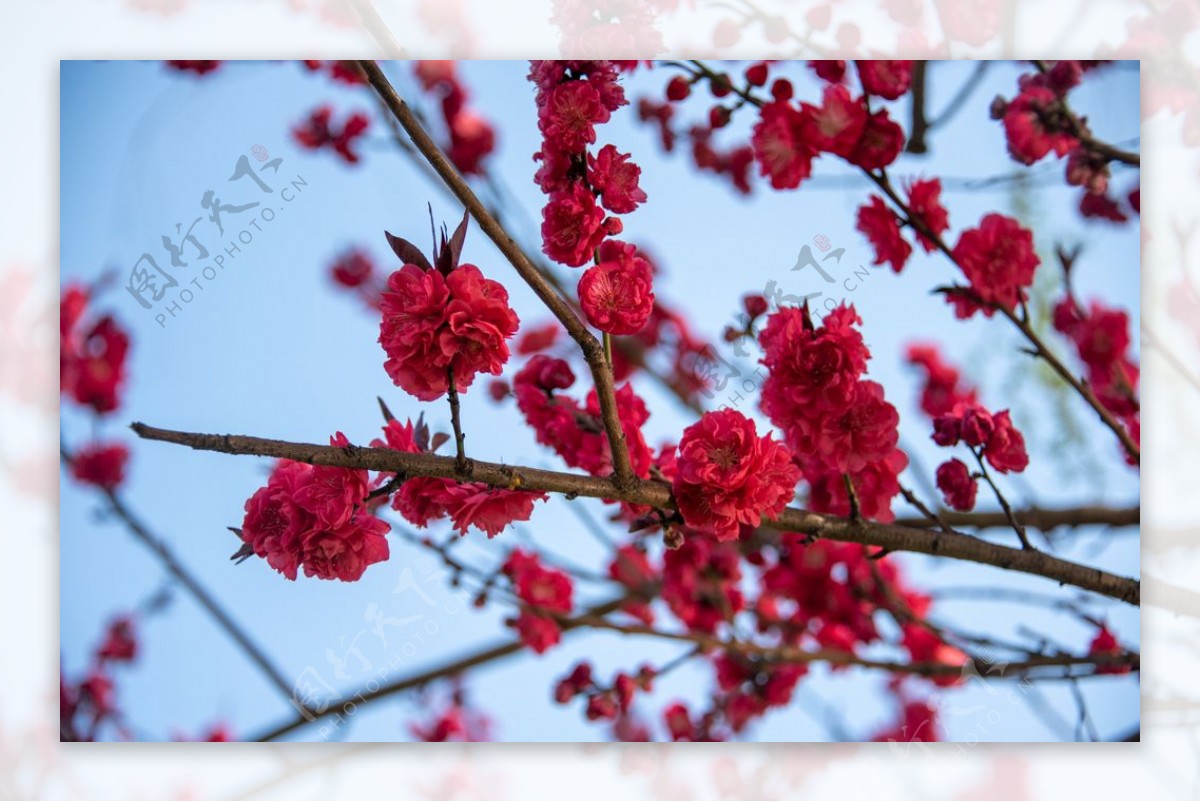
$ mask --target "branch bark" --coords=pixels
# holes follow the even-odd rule
[[[615,383],[601,343],[578,317],[569,303],[554,287],[495,218],[424,129],[420,122],[374,61],[364,60],[357,62],[372,87],[420,152],[451,191],[539,298],[563,325],[582,352],[591,372],[611,453],[614,484],[623,490],[636,486],[639,480],[633,472],[623,428],[616,409]]]
[[[133,423],[130,428],[142,438],[224,453],[285,458],[304,463],[481,482],[493,486],[608,499],[617,499],[670,511],[676,507],[668,484],[656,481],[638,482],[631,487],[619,488],[613,479],[472,460],[465,476],[457,469],[455,457],[400,452],[384,448],[340,447],[288,442],[249,436],[179,432]],[[1133,605],[1140,605],[1140,582],[1040,552],[1006,547],[955,532],[950,533],[832,516],[789,507],[778,517],[763,524],[774,530],[799,532],[841,541],[962,560],[1035,575],[1111,597]]]

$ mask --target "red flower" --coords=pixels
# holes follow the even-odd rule
[[[302,541],[303,548],[301,558],[306,576],[324,579],[338,579],[342,581],[358,581],[368,566],[386,560],[389,556],[389,547],[385,536],[390,529],[390,525],[360,508],[347,522],[333,529],[317,528],[306,533]]]
[[[446,488],[446,506],[454,526],[460,533],[465,535],[468,527],[473,526],[486,533],[489,538],[498,534],[514,521],[529,521],[535,501],[544,501],[549,497],[544,493],[494,488],[482,483],[457,483]]]
[[[821,79],[831,83],[840,83],[844,78],[847,66],[847,62],[843,60],[809,60],[808,65],[814,72]]]
[[[572,267],[578,267],[592,260],[594,252],[606,235],[604,211],[597,205],[594,195],[579,182],[572,182],[567,189],[551,193],[549,201],[544,208],[541,230],[543,241],[543,252],[552,259]]]
[[[865,170],[876,170],[890,165],[898,156],[904,144],[904,134],[899,125],[892,121],[885,110],[879,110],[868,118],[862,135],[847,159],[853,164]]]
[[[461,264],[446,277],[439,271],[407,264],[391,275],[381,301],[382,318],[379,341],[387,354],[385,369],[397,385],[422,401],[435,400],[448,390],[448,371],[453,368],[456,390],[465,392],[480,371],[498,376],[509,356],[507,341],[518,329],[518,318],[509,306],[507,292],[500,283],[484,277],[475,265]]]
[[[900,273],[912,252],[912,247],[901,235],[898,218],[890,209],[885,201],[878,196],[872,195],[869,203],[860,207],[858,211],[856,228],[868,237],[875,249],[876,256],[873,263],[880,265],[888,262],[895,273]]]
[[[557,149],[571,153],[583,153],[588,145],[596,141],[595,125],[607,122],[612,114],[602,101],[600,93],[590,82],[574,80],[559,84],[544,94],[544,102],[538,102],[538,126],[548,144]]]
[[[896,60],[860,60],[855,62],[865,92],[890,100],[896,99],[908,91],[911,83],[912,62]]]
[[[992,304],[1012,310],[1026,298],[1026,290],[1032,283],[1040,261],[1035,251],[1032,234],[1012,218],[992,213],[985,216],[978,227],[963,232],[953,251],[954,258],[969,282],[971,290],[978,300],[951,296],[959,317],[968,317],[980,309],[989,317],[993,314]]]
[[[808,114],[785,101],[773,101],[763,106],[760,111],[761,116],[754,128],[751,143],[762,175],[769,177],[771,186],[777,189],[794,189],[811,174],[811,164],[818,151],[809,143],[806,133],[810,123]]]
[[[359,157],[353,149],[356,140],[366,133],[370,122],[369,118],[361,112],[354,112],[337,130],[332,124],[332,107],[322,106],[311,112],[308,118],[292,129],[293,136],[300,145],[306,148],[316,150],[329,146],[348,163],[358,163]]]
[[[136,658],[138,647],[133,619],[127,616],[123,616],[111,622],[107,631],[105,640],[96,653],[97,660],[101,662],[130,662]]]
[[[389,549],[385,535],[389,530],[388,524],[374,517],[362,507],[366,494],[366,471],[304,464],[281,459],[266,486],[260,489],[246,502],[241,537],[248,548],[289,579],[294,580],[302,565],[306,576],[347,581],[360,579],[367,566],[388,559]],[[341,433],[330,440],[333,445],[349,445]]]
[[[996,414],[993,419],[994,427],[983,452],[987,460],[1000,473],[1022,472],[1028,465],[1029,460],[1023,436],[1012,423],[1009,411],[1005,410]]]
[[[939,179],[915,180],[908,186],[908,204],[913,216],[935,235],[940,235],[949,228],[948,214],[940,202],[941,185]],[[932,252],[937,246],[934,241],[925,235],[920,228],[916,226],[917,239],[926,252]]]
[[[883,387],[876,382],[863,380],[856,383],[847,407],[823,418],[821,427],[816,434],[817,449],[830,465],[842,472],[856,472],[887,457],[895,447],[898,439],[899,416],[895,408],[883,398]]]
[[[630,154],[620,154],[612,144],[603,146],[597,155],[588,154],[587,160],[588,166],[587,176],[592,188],[599,194],[602,205],[611,212],[620,214],[632,212],[647,199],[646,193],[639,187],[641,168],[630,160]]]
[[[862,322],[853,307],[844,304],[825,315],[821,329],[814,329],[806,310],[792,307],[781,308],[770,316],[759,338],[764,354],[762,361],[770,373],[762,389],[763,409],[775,424],[786,430],[797,417],[805,413],[805,407],[828,408],[840,407],[847,403],[856,381],[865,370],[870,355],[855,324]]]
[[[759,437],[752,421],[734,410],[722,410],[705,414],[700,421],[685,429],[679,445],[674,490],[680,512],[688,525],[709,530],[720,540],[737,539],[742,524],[758,526],[764,516],[772,516],[782,511],[793,497],[800,473],[786,447],[773,441],[771,436]]]
[[[72,458],[70,467],[73,477],[78,481],[108,490],[115,489],[123,482],[125,469],[129,456],[128,448],[119,443],[103,443],[95,442],[82,447]]]
[[[821,107],[806,106],[809,125],[808,140],[817,150],[833,153],[847,159],[854,150],[863,133],[868,117],[867,107],[863,98],[852,98],[848,89],[841,85],[832,85],[825,88]]]
[[[942,491],[945,502],[951,508],[962,511],[968,511],[974,508],[977,491],[977,481],[972,477],[966,464],[956,458],[940,464],[936,472],[937,487]]]
[[[1028,85],[1005,108],[1003,117],[1008,149],[1014,159],[1026,165],[1031,165],[1053,151],[1060,157],[1066,154],[1078,144],[1078,140],[1065,130],[1066,123],[1059,107],[1059,98],[1052,89],[1037,85]]]
[[[648,261],[639,254],[635,246],[615,240],[606,240],[600,247],[598,264],[585,271],[578,284],[578,296],[586,318],[591,325],[612,335],[634,335],[645,326],[653,310],[654,301],[652,269]]]

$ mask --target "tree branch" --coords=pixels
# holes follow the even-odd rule
[[[416,116],[400,96],[374,61],[364,60],[357,62],[370,84],[410,138],[417,149],[539,298],[563,325],[580,348],[592,374],[611,454],[614,484],[623,489],[635,486],[639,480],[633,473],[623,428],[616,409],[614,379],[601,342],[588,329],[568,303],[503,228],[424,129]]]
[[[1123,527],[1140,525],[1140,507],[1116,508],[1101,506],[1086,506],[1082,507],[1051,509],[1031,507],[1014,511],[1016,515],[1026,527],[1045,532],[1061,527],[1102,526]],[[983,529],[1008,527],[1010,523],[1004,511],[986,512],[961,512],[945,509],[937,511],[936,515],[952,527]],[[907,527],[922,528],[932,527],[934,523],[922,517],[897,518],[896,525]]]
[[[313,464],[482,482],[493,486],[619,500],[669,510],[676,508],[670,486],[651,480],[620,489],[612,479],[472,460],[466,475],[459,474],[454,457],[401,452],[385,448],[341,447],[287,442],[249,436],[188,433],[157,428],[134,422],[130,427],[142,438],[224,453],[275,457]],[[1044,577],[1118,599],[1133,605],[1140,604],[1140,581],[1064,560],[1041,552],[1009,548],[958,533],[939,532],[860,520],[856,521],[790,507],[775,519],[763,521],[766,527],[884,548],[890,551],[908,551],[974,562]]]

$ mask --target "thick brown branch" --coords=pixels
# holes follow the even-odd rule
[[[1096,506],[1056,509],[1046,509],[1034,507],[1015,510],[1015,514],[1027,528],[1046,532],[1061,527],[1102,526],[1123,527],[1140,525],[1141,514],[1140,507],[1116,508]],[[1010,527],[1009,519],[1003,511],[985,512],[959,512],[951,510],[938,510],[937,515],[952,527],[983,529]],[[895,520],[897,525],[920,528],[931,527],[938,524],[923,517],[906,517]]]
[[[483,204],[447,157],[424,129],[417,117],[400,96],[374,61],[364,60],[358,62],[372,87],[411,139],[413,144],[537,296],[563,325],[580,348],[592,374],[612,457],[614,483],[621,488],[633,487],[638,481],[633,472],[623,429],[616,409],[614,380],[601,343],[577,316],[568,301],[560,294]]]
[[[668,510],[675,508],[670,487],[663,482],[642,482],[620,489],[612,479],[477,461],[472,461],[465,476],[458,473],[454,457],[399,452],[385,448],[339,447],[297,443],[247,436],[188,433],[156,428],[135,422],[131,427],[140,437],[188,446],[200,450],[291,459],[300,462],[405,474],[409,476],[431,476],[476,481],[499,487],[512,487],[568,495],[620,500]],[[892,551],[907,551],[979,563],[1044,577],[1138,605],[1140,601],[1140,582],[1039,552],[1008,548],[965,535],[841,518],[790,507],[776,518],[763,523],[776,530],[799,532],[836,540],[876,546]]]

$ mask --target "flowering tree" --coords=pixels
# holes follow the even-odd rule
[[[380,401],[380,432],[357,443],[339,430],[321,444],[131,424],[139,438],[210,451],[275,459],[269,477],[230,516],[238,561],[263,560],[282,580],[355,582],[391,557],[396,538],[435,557],[479,607],[503,606],[512,640],[413,675],[370,683],[332,707],[305,695],[129,506],[121,489],[129,447],[105,437],[63,446],[63,462],[74,479],[90,486],[292,703],[288,719],[260,735],[215,725],[208,738],[277,738],[398,693],[441,688],[440,707],[410,723],[410,734],[425,741],[490,738],[487,718],[468,701],[473,671],[521,652],[549,653],[570,633],[605,632],[678,646],[677,656],[600,673],[591,660],[579,662],[552,687],[526,691],[577,708],[616,740],[752,738],[759,719],[795,706],[798,691],[814,672],[885,679],[892,724],[844,721],[830,737],[912,742],[942,737],[941,705],[977,681],[1078,686],[1081,681],[1112,682],[1139,669],[1139,654],[1108,626],[1105,608],[1140,604],[1139,581],[1056,553],[1056,530],[1137,526],[1138,507],[1015,505],[1012,488],[1032,460],[1012,399],[987,398],[935,343],[909,343],[905,359],[920,380],[920,418],[906,421],[904,432],[936,443],[942,460],[930,470],[902,446],[896,387],[884,387],[854,304],[814,305],[803,298],[750,291],[720,344],[709,343],[686,309],[655,293],[660,269],[648,250],[625,238],[623,218],[652,202],[637,157],[605,142],[605,123],[631,112],[657,133],[667,154],[683,150],[695,169],[727,181],[734,192],[803,193],[825,162],[841,161],[858,172],[856,226],[879,266],[930,286],[960,320],[979,318],[1016,335],[1031,358],[1022,370],[1047,370],[1074,414],[1100,422],[1112,461],[1135,473],[1140,462],[1138,376],[1127,312],[1074,292],[1075,254],[1060,248],[1055,265],[1043,261],[1028,223],[994,210],[952,227],[940,177],[895,177],[901,152],[922,153],[938,128],[924,117],[928,64],[903,61],[772,63],[539,61],[528,69],[541,143],[528,174],[544,196],[539,242],[520,242],[505,223],[511,210],[493,184],[497,131],[477,110],[453,62],[418,62],[410,67],[421,96],[405,98],[374,62],[304,62],[306,68],[378,107],[377,117],[320,105],[291,131],[299,146],[359,169],[378,126],[464,209],[462,218],[437,227],[428,247],[414,230],[378,232],[395,257],[385,269],[362,247],[345,250],[328,269],[336,285],[359,299],[378,323],[377,357],[396,391]],[[1011,97],[990,107],[1014,161],[1024,166],[1061,156],[1083,216],[1125,221],[1139,209],[1137,188],[1118,198],[1110,186],[1110,164],[1136,171],[1139,155],[1099,139],[1072,106],[1072,91],[1108,66],[1092,62],[1030,63]],[[108,422],[120,411],[130,339],[114,317],[94,311],[101,288],[71,284],[62,293],[63,398]],[[1088,629],[1083,649],[1029,632],[1019,639],[943,623],[939,589],[911,579],[907,554],[975,566],[971,590],[1012,606],[1049,606]],[[84,677],[62,677],[62,738],[136,737],[116,702],[112,669],[138,654],[137,621],[164,608],[154,593],[139,610],[116,617]],[[605,549],[598,566],[566,562],[511,534],[553,500],[601,499],[605,520],[578,513]],[[474,450],[461,400],[468,393],[517,410],[525,423],[517,462]],[[751,404],[720,402],[725,346],[755,355],[762,378]],[[666,442],[650,442],[645,388],[654,388],[691,418]],[[700,699],[662,700],[668,673],[700,668],[710,676]],[[662,77],[663,97],[629,98],[625,81],[638,74]],[[467,261],[478,237],[488,238],[509,265]],[[919,251],[941,260],[940,273],[915,277],[908,264]],[[461,542],[491,540],[488,565],[463,555]],[[517,310],[509,292],[520,281],[543,308]],[[218,62],[169,62],[170,67],[202,77],[219,69]],[[997,587],[1002,572],[1029,575],[1043,586]],[[1096,736],[1079,692],[1080,727],[1065,737]],[[1034,284],[1050,273],[1059,278],[1047,307]],[[820,93],[802,98],[801,72],[816,76]],[[796,269],[825,264],[806,245]]]

